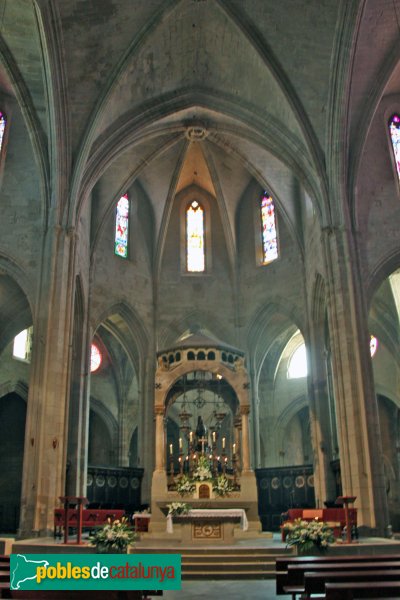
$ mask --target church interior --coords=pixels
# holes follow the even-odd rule
[[[338,495],[355,497],[359,531],[384,537],[400,531],[400,0],[0,0],[0,531],[22,539],[53,535],[55,509],[61,496],[86,497],[93,507],[151,511],[150,535],[165,529],[165,504],[202,466],[233,489],[226,501],[234,511],[246,507],[251,531],[278,531],[283,511],[333,506]],[[220,490],[198,490],[199,497],[221,502]]]

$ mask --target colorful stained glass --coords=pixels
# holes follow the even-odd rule
[[[389,128],[392,144],[397,173],[400,182],[400,116],[397,114],[393,114],[389,121]]]
[[[126,194],[121,197],[117,204],[116,213],[115,236],[115,254],[123,258],[127,258],[128,254],[128,241],[129,219],[129,204],[128,195]]]
[[[204,232],[204,211],[200,204],[196,201],[193,201],[186,211],[186,223],[187,257],[187,272],[204,272],[205,268]]]
[[[90,369],[91,373],[92,373],[98,370],[101,364],[102,360],[102,356],[100,351],[97,345],[93,344],[91,346],[91,367]]]
[[[3,112],[1,110],[0,112],[0,152],[2,147],[5,129],[6,123],[6,118]]]
[[[262,264],[267,264],[278,258],[278,248],[276,226],[274,203],[271,196],[266,193],[264,193],[262,197],[260,205],[261,213],[262,237]]]
[[[374,356],[377,350],[378,346],[378,341],[376,337],[372,335],[370,337],[370,352],[371,358]]]

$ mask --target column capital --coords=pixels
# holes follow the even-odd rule
[[[243,415],[249,415],[250,411],[250,405],[241,405],[239,408],[240,414]]]
[[[159,405],[154,407],[154,413],[156,417],[159,416],[164,416],[164,406],[161,406]]]

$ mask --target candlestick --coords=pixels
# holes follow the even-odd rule
[[[233,443],[233,454],[236,454],[236,443]]]
[[[226,439],[224,436],[222,439],[222,448],[225,449]]]
[[[181,451],[183,446],[182,445],[182,439],[180,436],[179,441],[179,450]]]
[[[215,443],[216,441],[216,433],[214,430],[212,433],[212,442]]]
[[[193,441],[193,433],[191,430],[189,436],[190,443],[194,442]]]
[[[170,447],[170,455],[174,454],[173,453],[173,445],[171,442]]]

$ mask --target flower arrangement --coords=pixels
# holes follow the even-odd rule
[[[231,483],[228,478],[224,475],[220,475],[215,481],[213,485],[213,490],[217,495],[222,497],[223,496],[229,495],[233,490]]]
[[[198,465],[193,474],[193,479],[199,481],[203,481],[212,479],[212,475],[210,463],[208,459],[204,456],[200,456],[198,463]]]
[[[178,492],[181,496],[192,493],[195,489],[195,486],[193,482],[187,475],[183,475],[178,482],[176,488]]]
[[[133,544],[137,537],[137,534],[132,529],[127,518],[122,516],[122,519],[113,521],[109,518],[104,526],[96,531],[93,535],[89,537],[89,543],[97,548],[98,552],[116,552],[114,553],[126,552],[129,545]]]
[[[333,530],[324,522],[316,519],[312,521],[305,521],[299,518],[294,520],[293,523],[288,523],[284,525],[284,530],[286,533],[286,542],[287,546],[297,546],[299,554],[305,554],[314,548],[324,550],[328,548],[330,544],[334,542]]]
[[[173,503],[167,505],[168,509],[168,515],[173,515],[171,516],[179,515],[183,515],[187,514],[191,510],[191,506],[189,504],[182,502],[171,502]]]

